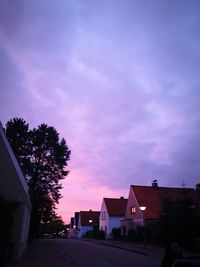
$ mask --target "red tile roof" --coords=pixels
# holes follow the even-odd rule
[[[144,218],[149,218],[154,219],[158,218],[162,210],[162,200],[167,199],[171,201],[175,201],[186,198],[191,199],[196,202],[200,204],[200,201],[197,193],[194,189],[190,188],[174,188],[162,187],[154,188],[151,186],[142,186],[132,185],[131,187],[135,194],[137,200],[140,207],[143,206],[147,208],[144,212],[143,210]]]
[[[97,224],[99,224],[99,220],[100,212],[98,211],[80,211],[80,218],[81,226],[99,225]],[[89,220],[93,220],[92,221],[90,224]]]
[[[117,198],[104,198],[105,204],[109,215],[112,216],[125,216],[126,209],[127,203],[128,200],[123,198],[115,199]]]

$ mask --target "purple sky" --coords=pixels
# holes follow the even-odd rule
[[[44,122],[50,126],[54,126],[66,141],[73,153],[69,166],[71,172],[64,183],[63,198],[59,206],[59,211],[67,222],[74,211],[93,209],[100,209],[102,197],[127,197],[130,184],[150,185],[153,179],[158,179],[159,185],[180,187],[183,179],[187,187],[194,187],[200,180],[200,14],[200,1],[169,0],[163,1],[137,0],[36,0],[32,1],[24,0],[12,1],[0,0],[0,119],[4,125],[12,117],[22,117],[33,127]]]

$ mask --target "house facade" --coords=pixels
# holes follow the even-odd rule
[[[80,238],[84,237],[87,232],[90,231],[94,230],[94,229],[98,230],[99,228],[99,220],[100,212],[98,211],[94,211],[90,210],[88,211],[80,211],[79,214],[78,222],[77,237]]]
[[[10,251],[8,252],[12,260],[16,260],[20,257],[27,245],[29,228],[31,211],[31,202],[29,192],[29,188],[17,161],[12,150],[4,132],[4,131],[2,126],[0,122],[0,194],[1,198],[8,202],[14,202],[19,203],[15,210],[12,214],[12,226],[10,230],[10,236],[9,241]]]
[[[123,220],[125,216],[126,209],[127,203],[128,200],[122,197],[120,198],[104,198],[102,202],[100,214],[99,227],[99,229],[104,231],[106,235],[106,238],[110,238],[112,233],[112,229],[115,228],[120,228],[121,220]]]
[[[136,229],[137,226],[143,226],[147,223],[152,223],[157,222],[163,212],[163,203],[165,200],[174,202],[180,200],[190,199],[199,204],[199,200],[197,194],[195,190],[191,188],[179,188],[159,187],[156,180],[152,182],[152,186],[145,186],[131,185],[130,188],[127,206],[126,210],[125,219],[121,223],[121,229],[123,234],[127,236],[129,229]]]
[[[68,236],[70,238],[77,238],[78,234],[78,230],[79,218],[79,212],[75,212],[74,215],[75,216],[71,218],[69,231]]]

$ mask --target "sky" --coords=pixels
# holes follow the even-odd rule
[[[70,173],[63,182],[62,197],[57,211],[67,223],[76,211],[85,210],[100,210],[102,197],[128,197],[130,184],[151,185],[152,180],[157,179],[160,186],[179,187],[184,183],[186,187],[194,187],[200,180],[200,68],[200,0],[57,0],[20,0],[16,1],[0,0],[0,119],[4,126],[9,119],[20,116],[32,127],[45,123],[56,128],[61,138],[64,137],[72,153],[69,165]]]

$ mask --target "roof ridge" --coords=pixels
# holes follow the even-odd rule
[[[120,200],[128,200],[128,198],[104,198],[102,199],[107,199]]]
[[[190,187],[183,187],[185,188],[181,187],[172,187],[158,186],[158,189],[183,189],[187,190],[185,189],[196,190],[194,188]],[[150,188],[154,188],[150,185],[151,186],[143,185],[131,185],[131,187],[139,187],[143,188],[141,187],[145,188],[143,187]]]

